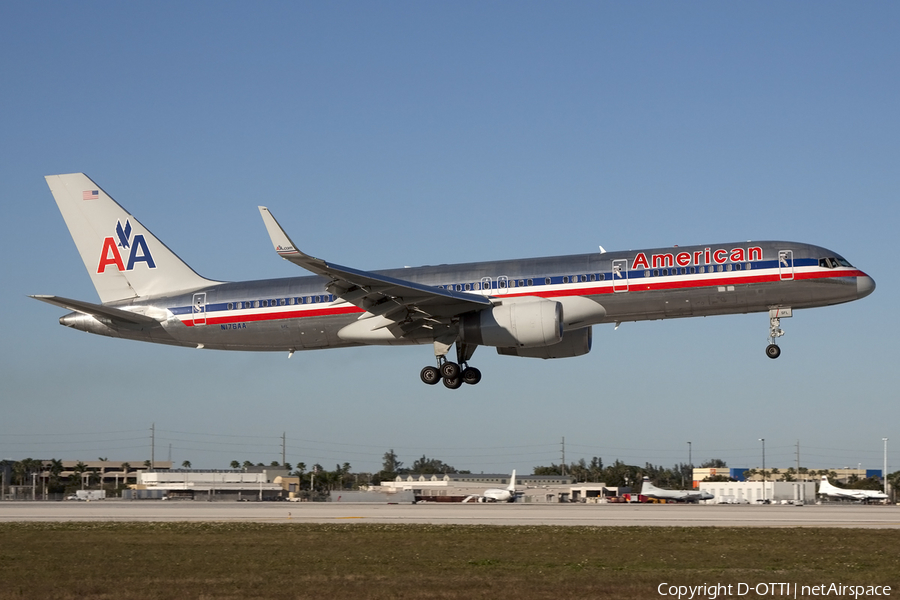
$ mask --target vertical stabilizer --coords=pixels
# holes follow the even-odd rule
[[[642,482],[641,494],[646,495],[652,492],[659,491],[659,489],[654,486],[651,482],[649,477],[644,476]]]
[[[513,494],[515,494],[516,488],[516,470],[512,471],[509,487],[505,488]]]
[[[46,180],[102,302],[106,303],[146,296],[172,293],[205,287],[216,283],[198,275],[132,216],[83,173],[46,176]]]
[[[818,494],[828,494],[832,493],[837,488],[829,482],[827,475],[823,475],[820,482]]]

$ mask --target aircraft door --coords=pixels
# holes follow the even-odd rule
[[[612,261],[613,292],[625,292],[629,290],[628,275],[628,259],[617,259]]]
[[[780,279],[783,280],[794,280],[794,271],[793,254],[792,250],[781,250],[778,254],[779,271]]]
[[[497,276],[497,294],[504,294],[508,292],[509,284],[508,276]]]
[[[481,280],[481,289],[482,295],[486,296],[490,296],[492,292],[492,279],[489,277],[483,277]]]
[[[193,322],[195,326],[200,325],[205,325],[207,320],[206,309],[206,293],[196,293],[193,295],[192,310]]]

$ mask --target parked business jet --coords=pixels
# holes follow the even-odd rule
[[[701,500],[710,500],[714,498],[714,495],[707,492],[696,490],[672,490],[659,488],[653,485],[648,476],[643,478],[640,495],[656,499],[675,500],[689,502],[697,502]]]
[[[833,497],[857,500],[861,501],[878,500],[888,500],[888,495],[880,491],[857,489],[849,489],[839,488],[831,484],[828,480],[827,476],[823,475],[819,487],[818,494]]]
[[[493,488],[485,490],[482,495],[471,495],[466,497],[462,502],[468,502],[472,501],[483,502],[515,502],[516,498],[516,471],[513,469],[510,479],[510,483],[505,489]]]
[[[62,325],[105,336],[206,349],[285,352],[366,345],[432,344],[436,363],[423,368],[419,376],[428,385],[442,381],[450,389],[480,382],[481,372],[468,364],[477,346],[491,346],[503,355],[549,359],[582,356],[591,350],[593,324],[755,312],[769,313],[769,358],[779,357],[780,319],[792,316],[792,310],[843,303],[867,296],[875,289],[875,281],[832,250],[797,242],[743,242],[396,269],[370,272],[339,265],[300,252],[266,207],[258,207],[277,254],[315,275],[302,277],[238,282],[213,281],[197,274],[86,175],[79,173],[45,177],[101,300],[100,304],[45,294],[32,297],[74,311],[60,318]],[[446,357],[455,344],[456,363]]]

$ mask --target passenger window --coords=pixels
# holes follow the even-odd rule
[[[253,301],[253,308],[258,308],[259,306],[259,301],[257,300],[258,301]]]
[[[232,310],[234,305],[232,303],[228,303],[227,305],[227,309],[230,310]]]
[[[279,304],[280,306],[284,306],[286,304],[286,300],[282,298],[283,299],[279,299]]]
[[[518,286],[520,287],[524,287],[524,280],[518,280]]]
[[[470,291],[471,287],[470,284],[466,283],[464,287],[465,291]]]
[[[533,286],[533,281],[532,279],[528,279],[527,282],[528,287]]]
[[[545,277],[545,285],[550,285],[551,283],[551,278],[547,277],[546,279]]]

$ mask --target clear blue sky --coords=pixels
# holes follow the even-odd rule
[[[376,471],[389,447],[408,465],[423,454],[477,472],[525,471],[560,460],[560,440],[565,435],[567,460],[593,457],[668,465],[687,460],[687,441],[692,441],[694,463],[718,456],[733,466],[759,466],[761,438],[766,438],[767,465],[791,466],[797,439],[806,467],[882,466],[882,437],[891,437],[890,470],[900,469],[898,381],[897,251],[900,181],[900,7],[895,3],[533,2],[170,2],[134,3],[6,2],[0,13],[0,207],[0,297],[5,313],[0,344],[0,458],[146,459],[151,422],[157,425],[157,457],[207,467],[226,467],[231,460],[280,461],[282,431],[287,432],[288,460]],[[301,275],[300,269],[275,256],[255,206],[265,203],[306,252],[363,269],[609,250],[755,239],[788,239],[830,247],[873,276],[879,288],[862,302],[798,312],[786,322],[780,360],[765,358],[766,314],[595,327],[591,354],[558,362],[508,358],[482,347],[473,357],[485,380],[455,392],[419,383],[418,371],[433,360],[430,347],[353,349],[287,354],[246,354],[172,348],[104,338],[66,329],[56,322],[63,311],[27,298],[27,294],[52,294],[94,301],[98,299],[42,176],[85,171],[202,275],[229,280]]]

